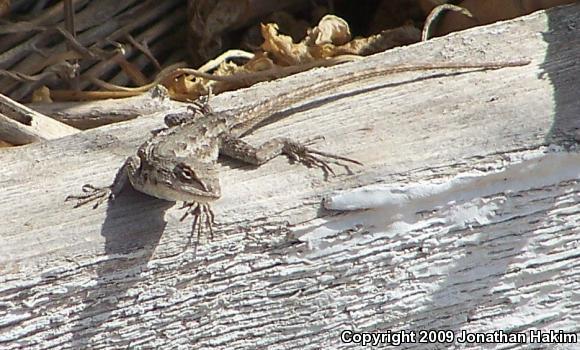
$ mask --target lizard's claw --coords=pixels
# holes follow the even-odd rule
[[[66,197],[65,201],[77,200],[74,206],[76,208],[91,202],[95,202],[92,209],[96,209],[100,205],[109,199],[112,200],[114,199],[114,195],[110,187],[95,187],[89,184],[87,184],[82,187],[83,195],[71,195]]]
[[[189,245],[190,247],[192,237],[195,232],[197,227],[197,231],[196,250],[199,243],[202,230],[201,220],[204,220],[204,225],[208,228],[210,235],[210,239],[214,240],[213,239],[213,224],[215,224],[213,211],[212,211],[209,203],[188,202],[184,202],[182,208],[188,208],[184,214],[179,221],[182,221],[190,215],[194,217],[192,225],[192,229],[191,234],[188,240],[188,244],[185,246],[185,250]]]
[[[301,163],[309,167],[320,167],[324,172],[336,175],[326,160],[321,157],[352,163],[359,165],[363,164],[352,159],[328,153],[315,150],[305,146],[297,142],[286,142],[283,151],[290,159]]]

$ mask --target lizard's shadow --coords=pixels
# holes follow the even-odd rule
[[[176,203],[160,200],[143,194],[135,190],[130,186],[126,186],[115,200],[108,203],[106,217],[101,230],[101,234],[105,239],[105,245],[104,249],[106,258],[96,263],[93,280],[95,283],[85,289],[83,298],[84,308],[78,316],[79,322],[73,328],[73,336],[72,343],[74,348],[90,348],[92,339],[103,332],[102,326],[124,318],[119,312],[119,304],[125,302],[127,298],[133,298],[127,294],[133,286],[143,279],[142,273],[148,270],[147,264],[152,257],[165,229],[166,223],[164,216],[165,211]]]
[[[328,103],[342,99],[367,93],[373,91],[388,88],[406,85],[417,82],[436,78],[456,76],[472,73],[478,71],[485,71],[485,68],[476,68],[457,72],[443,72],[424,75],[416,78],[404,80],[396,82],[392,82],[377,84],[371,82],[372,85],[367,87],[354,89],[350,88],[349,91],[334,93],[330,92],[315,99],[309,102],[288,108],[283,111],[275,113],[269,118],[263,122],[257,125],[242,136],[248,135],[258,129],[286,118],[290,115],[321,106]]]

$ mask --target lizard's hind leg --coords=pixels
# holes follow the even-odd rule
[[[324,152],[313,149],[301,143],[288,138],[281,137],[272,139],[257,147],[255,147],[236,137],[229,135],[223,135],[220,150],[221,153],[254,165],[261,165],[282,154],[287,155],[290,159],[301,163],[309,167],[319,167],[326,173],[335,174],[329,164],[329,159],[361,165],[363,164],[353,159]]]

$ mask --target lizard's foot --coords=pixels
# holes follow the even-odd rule
[[[212,225],[215,223],[214,218],[214,214],[211,208],[209,203],[188,202],[184,202],[183,208],[187,208],[185,213],[180,220],[181,222],[190,215],[194,217],[192,225],[192,229],[191,234],[188,240],[188,244],[185,246],[185,250],[189,245],[190,247],[192,237],[195,232],[197,227],[197,231],[196,250],[199,243],[203,224],[200,222],[203,220],[205,225],[208,229],[210,234],[210,239],[214,240],[213,239],[213,229]]]
[[[325,158],[357,164],[362,166],[362,163],[353,159],[348,158],[324,152],[316,150],[294,141],[286,141],[284,144],[283,153],[287,155],[290,159],[301,163],[309,167],[319,167],[325,172],[334,175],[335,174]]]
[[[114,195],[110,187],[95,187],[89,184],[87,184],[82,187],[84,194],[80,195],[71,195],[66,197],[64,201],[70,201],[75,200],[78,202],[73,206],[76,208],[91,202],[95,202],[92,209],[94,209],[109,199],[112,200],[114,199]]]

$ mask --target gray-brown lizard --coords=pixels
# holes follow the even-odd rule
[[[186,211],[182,219],[193,214],[192,234],[198,227],[198,237],[201,231],[200,217],[205,216],[205,223],[211,231],[214,216],[211,210],[210,203],[221,197],[221,191],[216,164],[219,153],[256,165],[260,165],[279,155],[284,154],[308,166],[317,166],[328,172],[332,172],[325,158],[360,164],[355,160],[314,150],[296,141],[285,138],[275,138],[257,147],[253,147],[239,138],[273,115],[303,100],[321,95],[341,85],[372,78],[377,76],[402,72],[446,69],[495,69],[526,65],[530,61],[513,61],[509,62],[462,64],[449,63],[391,66],[343,76],[339,79],[327,80],[304,88],[286,93],[250,108],[238,110],[235,114],[213,112],[207,101],[197,102],[189,114],[168,115],[165,119],[167,128],[158,132],[138,148],[137,155],[128,158],[111,186],[99,188],[91,185],[83,186],[84,195],[70,196],[65,200],[77,200],[76,207],[95,201],[94,209],[108,199],[114,199],[128,180],[135,189],[151,196],[170,201],[183,201]]]

